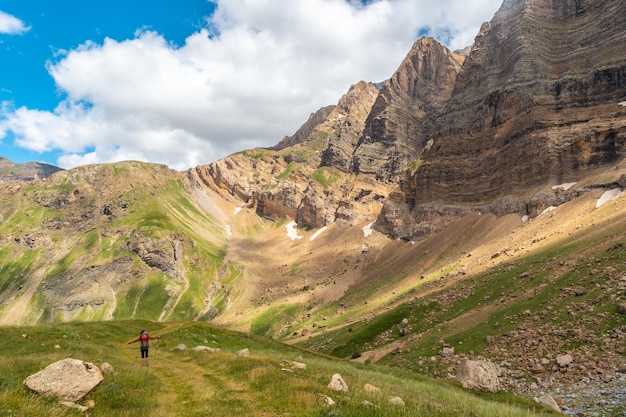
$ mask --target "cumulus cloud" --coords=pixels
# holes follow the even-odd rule
[[[0,32],[9,35],[20,35],[29,31],[31,26],[26,26],[21,20],[14,16],[4,12],[0,10]]]
[[[106,39],[101,45],[89,41],[48,63],[48,69],[64,99],[54,111],[3,106],[0,115],[0,138],[12,131],[18,146],[40,152],[60,151],[59,165],[66,168],[78,165],[132,159],[163,163],[179,170],[209,162],[240,150],[276,144],[284,135],[292,134],[318,107],[336,103],[351,84],[364,80],[378,82],[390,77],[421,32],[431,34],[453,49],[470,45],[482,22],[490,19],[502,0],[454,0],[435,2],[423,0],[383,0],[368,2],[337,0],[219,0],[214,14],[206,18],[206,27],[190,34],[182,46],[173,45],[156,32],[139,30],[132,40]]]

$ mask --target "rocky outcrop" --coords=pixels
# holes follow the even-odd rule
[[[625,157],[626,111],[618,104],[626,95],[626,34],[622,29],[626,24],[622,3],[558,2],[543,0],[506,0],[491,22],[483,26],[456,80],[452,96],[435,122],[435,133],[432,149],[425,153],[415,173],[400,183],[400,188],[386,204],[377,225],[380,230],[399,236],[404,235],[420,238],[442,229],[448,223],[469,211],[490,211],[498,214],[515,213],[537,215],[555,198],[554,193],[540,191],[549,185],[578,181],[589,175],[592,170],[613,166]],[[569,195],[557,197],[565,200],[577,195],[581,190],[574,190]],[[616,170],[614,181],[623,173]]]
[[[433,132],[433,122],[451,95],[457,75],[460,70],[464,56],[452,52],[432,38],[424,37],[417,41],[392,77],[383,86],[367,119],[365,129],[352,159],[352,168],[355,172],[373,174],[379,179],[396,182],[400,173],[409,168],[410,164],[419,157],[427,146]]]
[[[264,217],[274,219],[287,217],[296,220],[300,227],[322,227],[331,223],[352,224],[372,215],[371,203],[381,199],[389,190],[364,178],[358,178],[349,172],[353,153],[364,128],[366,119],[378,94],[378,88],[371,83],[359,82],[351,87],[335,106],[326,109],[333,109],[322,124],[317,121],[318,111],[294,137],[301,137],[303,132],[311,131],[305,141],[299,139],[288,147],[285,141],[271,149],[256,149],[236,154],[208,165],[196,167],[189,172],[189,179],[200,186],[211,188],[233,202],[243,202]]]
[[[327,149],[323,151],[321,165],[333,167],[345,172],[350,172],[353,155],[364,129],[367,117],[372,112],[372,107],[379,96],[379,90],[372,84],[361,81],[351,87],[347,94],[343,96],[334,112],[330,115],[325,129],[329,136]]]
[[[298,129],[294,135],[283,138],[278,144],[270,149],[281,150],[305,142],[315,129],[319,125],[325,122],[330,114],[335,109],[336,105],[329,105],[321,108],[317,111],[309,116],[309,119]]]

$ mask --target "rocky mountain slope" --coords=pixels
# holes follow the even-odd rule
[[[31,162],[20,164],[15,163],[4,157],[0,157],[0,182],[13,181],[31,181],[31,180],[47,178],[54,173],[62,170],[62,169],[45,163]]]
[[[356,357],[446,377],[464,357],[485,356],[503,365],[506,387],[524,394],[553,390],[584,380],[599,384],[618,381],[624,361],[624,249],[624,217],[626,109],[626,42],[624,2],[553,2],[545,0],[506,0],[491,22],[484,25],[467,57],[456,54],[429,38],[419,39],[391,78],[380,86],[358,81],[337,103],[314,113],[300,130],[271,149],[253,149],[183,172],[139,162],[86,166],[50,175],[0,182],[0,324],[139,318],[153,320],[202,320],[314,348],[341,357]],[[560,366],[556,357],[570,354],[573,365]]]

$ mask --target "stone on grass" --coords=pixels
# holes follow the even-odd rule
[[[364,386],[364,391],[367,392],[371,393],[380,392],[381,390],[381,389],[375,386],[368,383],[367,382]]]
[[[219,348],[214,348],[206,346],[197,346],[192,349],[192,350],[197,352],[204,351],[211,353],[221,352]]]
[[[401,406],[405,406],[405,403],[402,398],[398,396],[394,396],[389,399],[389,403],[395,405]]]
[[[250,355],[250,352],[248,348],[244,348],[244,349],[238,351],[237,354],[237,355],[246,357]]]
[[[33,391],[41,395],[51,397],[55,397],[62,401],[76,402],[82,399],[94,389],[103,379],[100,369],[92,363],[82,361],[77,359],[67,358],[51,364],[42,370],[28,377],[24,380],[24,384]]]
[[[561,410],[555,399],[549,394],[545,394],[540,397],[534,397],[533,400],[538,403],[548,408],[558,412],[561,412]]]
[[[340,374],[336,374],[332,375],[331,380],[327,387],[328,388],[335,391],[342,391],[347,392],[349,388],[348,387],[348,386]]]
[[[103,375],[113,375],[116,373],[114,368],[113,367],[110,363],[105,362],[100,365],[100,369]]]
[[[488,361],[480,360],[475,360],[463,359],[459,365],[457,373],[457,380],[462,383],[463,388],[479,391],[484,391],[496,393],[500,391],[500,385],[499,376],[501,373],[500,368],[496,365]]]

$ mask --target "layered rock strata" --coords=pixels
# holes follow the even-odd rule
[[[452,95],[437,120],[433,148],[425,154],[417,171],[400,183],[400,189],[389,198],[378,221],[379,229],[393,234],[420,238],[437,231],[468,211],[485,210],[500,214],[517,212],[534,216],[548,205],[568,197],[543,191],[547,185],[581,181],[593,172],[614,166],[625,157],[626,109],[618,105],[626,96],[626,18],[623,1],[600,2],[582,1],[556,2],[545,0],[506,0],[491,22],[483,26],[457,78]],[[617,179],[621,174],[619,166],[614,172]],[[573,190],[568,196],[575,196],[581,190]]]

